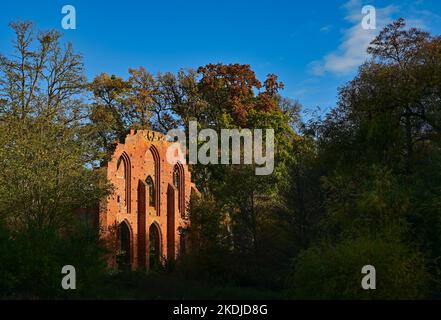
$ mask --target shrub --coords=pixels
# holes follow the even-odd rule
[[[419,299],[427,296],[429,288],[429,275],[426,269],[425,260],[421,254],[406,245],[394,240],[383,238],[373,238],[369,236],[362,236],[353,240],[345,240],[335,245],[327,243],[311,247],[300,255],[295,262],[294,270],[289,278],[290,296],[299,299]],[[364,265],[373,265],[376,269],[376,290],[364,290],[361,286],[361,280],[365,275],[360,272]]]

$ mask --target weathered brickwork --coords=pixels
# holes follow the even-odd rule
[[[168,163],[166,157],[167,149],[170,143],[166,141],[164,136],[156,132],[144,130],[132,130],[123,143],[118,144],[111,159],[107,164],[106,170],[108,179],[114,186],[113,192],[100,207],[100,228],[104,237],[108,236],[112,230],[116,237],[116,250],[115,257],[109,264],[123,265],[132,269],[139,267],[151,267],[168,259],[174,259],[184,249],[185,243],[181,237],[179,228],[189,221],[185,217],[191,192],[195,190],[191,180],[191,175],[186,165]]]

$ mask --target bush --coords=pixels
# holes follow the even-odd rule
[[[421,254],[407,246],[395,240],[384,238],[373,238],[369,236],[362,236],[353,240],[346,240],[335,245],[329,244],[323,244],[312,247],[301,254],[295,262],[294,270],[289,278],[290,296],[299,299],[418,299],[425,298],[429,291],[429,275],[426,269],[425,260]],[[376,269],[376,290],[364,290],[361,286],[361,280],[365,275],[360,272],[364,265],[373,265]]]
[[[4,228],[0,228],[0,260],[2,264],[0,271],[0,298],[17,299],[76,298],[83,295],[100,280],[105,273],[105,264],[102,250],[99,245],[96,233],[90,232],[79,226],[67,234],[63,234],[49,230],[40,230],[34,229],[23,231],[19,233],[13,233]],[[71,265],[75,267],[76,273],[76,290],[62,290],[61,281],[64,276],[61,271],[64,265]]]

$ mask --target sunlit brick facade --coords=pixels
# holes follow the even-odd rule
[[[170,142],[166,141],[164,136],[156,132],[145,130],[132,130],[123,143],[119,143],[106,167],[107,177],[114,187],[113,193],[100,205],[100,227],[103,237],[109,236],[112,231],[115,235],[116,243],[115,254],[110,264],[129,267],[133,270],[140,267],[149,268],[168,259],[175,259],[184,248],[185,242],[181,237],[179,228],[189,222],[185,218],[191,192],[195,190],[191,180],[191,176],[187,166],[179,163],[175,164],[168,163],[166,155]]]

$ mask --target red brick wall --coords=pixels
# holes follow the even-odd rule
[[[174,252],[175,258],[179,253],[180,240],[179,227],[186,223],[182,216],[182,208],[187,208],[192,186],[191,176],[187,166],[182,164],[180,170],[183,177],[181,185],[181,205],[184,198],[185,206],[179,207],[179,193],[173,184],[173,177],[174,165],[168,163],[166,157],[167,148],[170,144],[161,134],[146,130],[132,131],[123,142],[118,144],[112,157],[107,166],[107,177],[114,187],[114,192],[100,205],[100,226],[103,237],[110,236],[112,227],[116,229],[124,220],[128,225],[131,232],[131,244],[130,261],[133,270],[141,264],[148,268],[149,262],[149,229],[152,224],[159,226],[160,232],[160,252],[163,257],[167,258],[168,249],[171,244],[167,243],[167,239],[172,239],[171,234],[167,234],[169,229],[167,225],[173,226],[174,238]],[[148,176],[151,176],[155,186],[156,198],[156,207],[149,207],[148,188],[145,183]],[[168,208],[167,199],[167,192],[174,195],[173,208]],[[168,219],[168,211],[170,216],[174,212],[174,220]],[[122,156],[121,163],[118,170],[118,162]],[[113,265],[115,261],[109,263]]]

